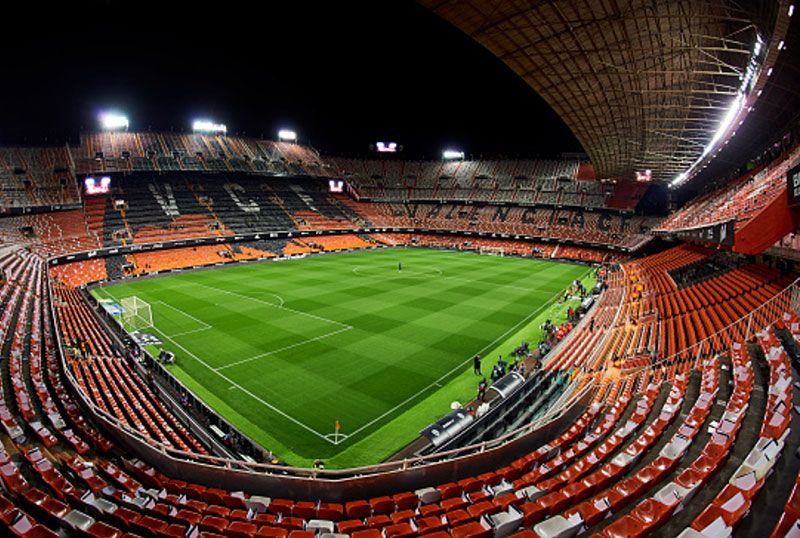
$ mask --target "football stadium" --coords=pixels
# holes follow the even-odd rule
[[[345,538],[800,537],[800,57],[800,34],[793,1],[680,0],[613,2],[590,0],[434,0],[366,6],[302,3],[293,6],[261,8],[299,24],[278,28],[263,50],[245,29],[264,22],[255,15],[209,40],[192,27],[194,5],[135,12],[110,3],[69,8],[108,25],[102,40],[75,40],[75,32],[94,26],[55,22],[50,38],[8,32],[0,44],[10,61],[0,128],[0,530],[5,537]],[[60,98],[37,89],[37,76],[63,91],[64,116],[22,122],[20,110]],[[377,132],[382,107],[404,127]],[[324,58],[364,49],[364,55],[332,66]],[[406,95],[400,103],[380,82],[396,79]],[[165,103],[134,106],[137,90],[149,102],[153,86]],[[414,25],[416,37],[397,49],[390,42]],[[264,127],[254,102],[278,109]],[[193,106],[199,111],[182,126],[168,125]],[[286,120],[289,112],[305,118],[302,130]],[[343,41],[307,52],[337,34]],[[277,43],[292,32],[301,43]],[[102,99],[104,84],[119,103]],[[374,23],[361,28],[355,13]]]

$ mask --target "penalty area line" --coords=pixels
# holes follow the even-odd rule
[[[238,389],[266,407],[309,432],[326,441],[334,445],[335,443],[322,434],[293,417],[237,383],[227,376],[219,372],[202,359],[176,341],[159,330],[154,325],[153,329],[158,332],[168,340],[202,365],[226,381],[229,385]]]
[[[352,326],[348,326],[343,328],[312,338],[263,353],[222,366],[214,369],[215,372],[250,362],[262,358],[282,352],[291,349],[345,332],[352,329]]]

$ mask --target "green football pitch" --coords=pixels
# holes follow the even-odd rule
[[[487,376],[500,353],[507,355],[524,338],[535,344],[542,334],[539,327],[545,318],[562,319],[567,306],[550,301],[576,278],[587,276],[587,267],[544,261],[422,249],[385,249],[234,266],[121,283],[92,291],[97,297],[118,300],[135,295],[151,305],[154,329],[150,329],[178,359],[169,369],[198,396],[247,435],[292,465],[305,465],[321,457],[330,469],[369,464],[384,460],[418,437],[420,430],[448,412],[452,401],[467,402],[475,396],[477,380],[470,361],[475,352],[484,355],[483,373]],[[336,420],[340,423],[339,436],[334,435]]]

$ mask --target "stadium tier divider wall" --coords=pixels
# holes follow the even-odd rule
[[[365,227],[361,228],[351,228],[291,231],[272,231],[224,236],[217,236],[110,247],[61,255],[48,259],[48,265],[53,266],[100,257],[104,257],[192,246],[232,243],[251,241],[345,234],[400,233],[443,235],[468,238],[470,237],[483,238],[521,240],[554,244],[596,248],[616,252],[630,252],[628,248],[614,245],[567,239],[554,240],[548,237],[462,230],[415,227]]]
[[[0,217],[25,215],[45,213],[82,209],[83,205],[79,203],[67,204],[44,206],[16,207],[0,207]]]

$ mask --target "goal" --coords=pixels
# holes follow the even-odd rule
[[[504,256],[505,254],[504,248],[500,247],[490,246],[481,246],[479,249],[479,253],[482,255]]]
[[[131,331],[135,331],[153,327],[151,305],[136,296],[131,296],[121,300],[120,305],[122,308],[121,319],[122,323],[126,330]]]

